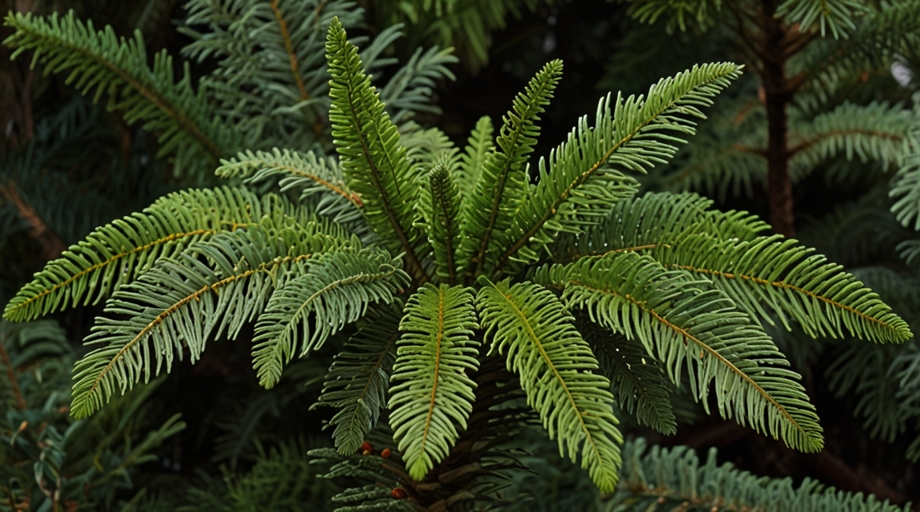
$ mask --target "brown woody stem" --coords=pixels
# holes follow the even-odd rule
[[[775,17],[775,0],[764,0],[762,4],[760,52],[763,58],[761,78],[763,86],[768,125],[768,142],[766,153],[768,168],[767,186],[769,210],[769,220],[775,231],[786,236],[794,236],[794,217],[792,188],[788,170],[789,155],[788,146],[788,121],[787,106],[792,96],[792,92],[785,68],[788,56],[784,49],[788,29],[781,19]]]

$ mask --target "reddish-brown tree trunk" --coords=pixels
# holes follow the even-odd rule
[[[791,86],[785,70],[786,58],[783,46],[783,41],[787,34],[787,29],[781,20],[774,17],[775,7],[773,0],[764,0],[763,5],[763,15],[760,21],[762,25],[762,39],[760,43],[760,51],[762,60],[761,74],[768,125],[768,144],[766,150],[768,169],[767,187],[770,223],[776,232],[788,236],[794,236],[794,220],[792,188],[788,170],[789,153],[787,137],[788,125],[787,106],[791,98]]]

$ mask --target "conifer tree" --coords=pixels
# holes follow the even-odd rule
[[[697,471],[698,462],[683,451],[643,455],[642,443],[625,445],[613,407],[666,435],[676,429],[674,394],[682,387],[705,408],[804,452],[823,447],[822,428],[799,379],[761,324],[775,314],[813,337],[848,335],[879,344],[900,344],[913,337],[906,323],[852,275],[790,239],[765,233],[767,225],[748,213],[715,211],[712,202],[692,194],[638,194],[637,176],[671,159],[719,94],[741,75],[738,65],[728,62],[699,65],[653,84],[643,96],[604,95],[592,120],[586,116],[548,156],[535,161],[536,183],[529,176],[541,118],[563,73],[561,61],[548,62],[514,100],[497,130],[490,118],[482,118],[461,150],[436,128],[423,129],[405,121],[424,101],[447,56],[414,67],[378,90],[369,72],[380,53],[360,49],[346,34],[346,12],[321,23],[280,23],[278,13],[295,3],[255,3],[245,20],[265,28],[261,33],[239,28],[193,0],[193,25],[207,26],[189,52],[197,57],[221,50],[227,58],[196,91],[189,80],[175,84],[161,56],[151,71],[140,59],[142,41],[120,42],[111,31],[94,32],[74,18],[7,17],[17,32],[6,41],[19,52],[36,49],[35,61],[54,71],[68,70],[80,88],[106,96],[112,107],[162,133],[163,153],[184,162],[240,151],[219,161],[215,172],[232,184],[171,192],[145,209],[101,226],[40,272],[5,307],[4,318],[23,322],[83,304],[106,304],[86,341],[94,348],[75,363],[71,416],[84,421],[107,414],[125,393],[188,359],[193,363],[252,326],[251,358],[256,380],[268,389],[325,378],[318,404],[331,407],[332,447],[312,450],[308,455],[347,485],[331,500],[343,510],[454,510],[495,501],[501,478],[519,467],[504,446],[529,424],[540,424],[563,456],[580,465],[601,492],[623,498],[644,481],[643,469],[658,464]],[[248,506],[299,507],[286,496],[314,479],[290,479],[304,470],[302,441],[287,440],[271,451],[259,447],[258,462],[244,479],[226,478],[224,495],[189,494],[196,504],[222,510]],[[863,496],[822,492],[810,481],[796,490],[787,481],[767,483],[710,463],[696,473],[702,482],[736,486],[732,496],[711,495],[744,506],[820,506],[830,509],[895,510]],[[295,40],[315,49],[318,24],[324,45],[328,118],[315,111],[308,72],[296,73],[316,53],[293,51]],[[138,494],[130,505],[138,510],[170,509],[169,498]],[[329,370],[297,365],[325,352],[337,353]],[[284,59],[254,59],[264,72],[233,74],[263,50]],[[272,93],[242,99],[233,89]],[[288,97],[297,108],[285,109],[272,102]],[[231,141],[214,153],[205,141]],[[251,36],[274,38],[275,43],[245,41]],[[284,76],[286,87],[264,83]]]
[[[631,14],[640,21],[652,23],[661,19],[666,31],[686,30],[707,31],[722,51],[738,59],[757,80],[757,97],[744,96],[719,116],[725,121],[708,134],[711,143],[695,148],[667,180],[672,188],[694,188],[713,193],[745,189],[750,193],[753,187],[765,182],[769,205],[769,221],[776,232],[789,236],[795,233],[792,184],[840,157],[858,161],[857,168],[894,168],[911,121],[898,105],[863,101],[865,84],[871,77],[888,74],[890,65],[903,55],[913,55],[920,37],[920,4],[913,0],[886,2],[795,0],[692,1],[673,4],[662,0],[628,0]],[[870,86],[878,87],[882,80],[873,80]]]
[[[751,195],[764,185],[773,230],[790,235],[798,228],[801,239],[849,269],[865,283],[871,286],[914,326],[920,320],[911,313],[920,307],[914,285],[918,276],[915,258],[918,201],[916,191],[917,111],[909,109],[909,99],[918,82],[905,80],[920,48],[920,4],[913,0],[893,2],[821,2],[809,0],[665,3],[657,0],[629,0],[631,16],[657,26],[638,29],[632,37],[648,38],[666,31],[673,33],[649,60],[665,62],[675,40],[692,41],[694,51],[739,59],[754,78],[731,100],[720,103],[700,133],[701,143],[692,145],[652,180],[660,187],[672,191],[697,190],[718,197]],[[838,397],[861,390],[853,413],[862,418],[868,434],[889,442],[906,432],[912,439],[905,453],[910,461],[920,459],[920,389],[916,384],[920,368],[915,342],[905,351],[889,352],[877,346],[870,349],[849,340],[837,346],[813,345],[801,354],[799,368],[810,366],[812,373],[823,374]],[[792,201],[792,185],[821,174],[829,187],[804,199],[834,205],[829,213],[809,205],[797,210],[807,215],[796,222]],[[781,347],[803,344],[801,340],[781,334]],[[621,78],[630,61],[612,69],[610,79]],[[892,76],[892,69],[906,70],[899,85]],[[767,321],[791,328],[781,316]],[[839,195],[856,199],[828,200]]]
[[[389,498],[371,489],[346,491],[338,500],[372,502],[383,507],[404,498],[435,511],[477,498],[476,487],[502,467],[483,465],[488,445],[507,436],[506,414],[535,415],[566,456],[579,462],[603,493],[616,489],[622,439],[612,412],[611,378],[643,365],[663,376],[649,400],[634,403],[639,419],[667,433],[674,429],[667,388],[686,379],[692,394],[708,408],[712,384],[718,412],[806,452],[822,448],[821,430],[796,375],[754,318],[767,308],[800,321],[810,335],[850,334],[879,342],[902,342],[911,336],[906,324],[849,274],[815,256],[804,260],[794,242],[759,234],[765,225],[748,215],[713,211],[696,196],[653,195],[637,198],[634,174],[670,158],[714,96],[739,75],[736,64],[705,64],[653,85],[645,97],[602,97],[593,123],[584,117],[563,144],[538,164],[538,184],[528,185],[526,162],[539,134],[538,120],[561,77],[562,62],[549,62],[516,98],[493,143],[491,121],[483,119],[462,154],[434,130],[423,137],[400,134],[338,17],[331,19],[325,46],[329,72],[330,122],[339,160],[292,151],[250,152],[222,162],[217,174],[257,181],[281,172],[284,190],[298,190],[300,198],[231,187],[192,190],[164,197],[145,211],[100,228],[41,273],[6,306],[5,317],[22,321],[82,303],[107,299],[105,311],[88,339],[98,346],[76,364],[72,415],[89,417],[117,395],[188,357],[197,360],[212,337],[236,337],[245,323],[254,321],[253,366],[263,387],[277,386],[286,364],[343,338],[345,326],[373,311],[374,319],[359,327],[332,370],[324,401],[340,410],[332,422],[337,451],[316,453],[330,459],[362,451],[368,459],[346,460],[333,467],[331,475],[369,476],[377,465],[396,485]],[[595,354],[619,343],[644,353],[642,364],[604,366]],[[392,448],[378,458],[368,435],[392,426]],[[586,322],[622,336],[585,338],[578,327]],[[515,413],[496,407],[520,396],[528,406]],[[40,43],[17,34],[10,43],[22,47]],[[711,279],[701,279],[688,269],[709,268]],[[378,407],[390,409],[383,424]],[[781,282],[772,275],[786,268]]]

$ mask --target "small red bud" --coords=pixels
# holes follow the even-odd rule
[[[406,491],[401,488],[394,488],[391,492],[391,496],[394,498],[399,499],[403,499],[407,497]]]
[[[391,454],[391,453],[390,449],[386,448],[384,448],[381,453],[381,457],[385,458],[389,458]]]
[[[373,448],[371,444],[369,442],[365,441],[365,443],[364,441],[359,449],[363,452],[373,452]]]

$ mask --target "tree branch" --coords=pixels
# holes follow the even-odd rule
[[[837,130],[824,133],[809,139],[804,140],[788,148],[787,153],[790,159],[799,152],[806,150],[810,147],[824,140],[835,136],[851,134],[860,134],[873,137],[884,138],[900,143],[905,139],[892,134],[873,130],[856,128],[848,130]]]
[[[29,204],[25,202],[17,191],[13,182],[6,185],[0,183],[0,196],[11,202],[18,211],[20,215],[31,227],[28,235],[41,245],[42,249],[41,258],[47,261],[53,260],[61,255],[66,247],[60,239],[48,226]]]

